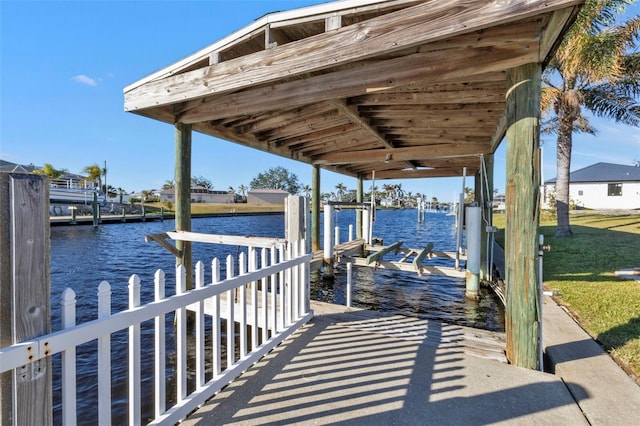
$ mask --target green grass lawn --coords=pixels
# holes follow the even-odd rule
[[[582,213],[571,216],[572,237],[555,238],[556,223],[554,217],[541,221],[540,231],[545,237],[545,243],[551,245],[551,251],[544,256],[543,280],[546,289],[557,289],[560,295],[555,299],[567,307],[586,331],[601,343],[622,366],[638,380],[640,376],[640,282],[620,279],[614,275],[614,271],[625,268],[640,267],[640,215],[619,216]],[[504,228],[504,215],[494,215],[494,223],[500,228]]]

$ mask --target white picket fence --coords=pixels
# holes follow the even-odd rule
[[[159,269],[155,274],[155,301],[144,305],[140,303],[140,277],[134,274],[129,280],[129,308],[123,311],[111,314],[111,286],[104,280],[98,287],[98,319],[76,325],[74,290],[65,289],[62,296],[62,320],[64,329],[48,335],[0,349],[0,372],[14,370],[14,379],[32,363],[61,352],[62,402],[62,425],[75,425],[79,414],[76,410],[76,347],[97,339],[98,403],[98,424],[110,426],[112,417],[111,387],[112,381],[111,334],[128,328],[128,356],[125,361],[128,365],[128,418],[131,425],[142,424],[141,370],[143,362],[153,362],[154,379],[154,416],[150,424],[174,424],[184,418],[294,332],[312,317],[309,300],[309,269],[311,254],[306,254],[304,241],[257,249],[247,244],[247,255],[243,252],[237,257],[239,275],[234,276],[234,257],[228,256],[226,260],[227,279],[220,280],[220,263],[217,258],[212,260],[210,279],[205,279],[205,265],[199,261],[195,268],[195,289],[185,291],[186,271],[181,265],[176,268],[175,296],[165,297],[165,273]],[[175,384],[175,404],[166,408],[168,378],[166,372],[166,315],[175,312],[175,351],[176,361],[172,380]],[[154,319],[154,357],[141,359],[141,323]],[[195,362],[191,361],[192,371],[188,371],[187,330],[188,310],[195,316]],[[211,345],[205,345],[205,315],[211,315]],[[187,393],[187,378],[195,376],[195,391]],[[205,355],[211,370],[205,375]],[[226,345],[226,359],[222,357],[222,347]],[[222,341],[225,326],[226,340]],[[238,237],[230,237],[234,244]]]

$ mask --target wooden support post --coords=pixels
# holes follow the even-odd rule
[[[97,193],[93,191],[92,209],[93,223],[93,227],[97,227],[99,223],[99,208],[97,200]]]
[[[334,276],[333,266],[334,258],[333,232],[333,206],[327,203],[324,207],[324,230],[323,234],[324,238],[323,249],[324,255],[324,272],[323,276],[326,278],[330,278]]]
[[[485,194],[484,204],[482,206],[486,223],[483,222],[481,232],[481,256],[480,279],[483,280],[490,280],[492,277],[492,267],[491,263],[492,243],[491,234],[487,230],[487,226],[492,225],[493,201],[493,154],[484,154],[484,161],[486,172],[486,181],[483,187]]]
[[[305,201],[305,197],[293,195],[289,195],[285,200],[285,209],[286,213],[285,218],[286,222],[285,227],[285,239],[290,242],[296,242],[307,238],[305,226],[305,221],[306,213],[304,210],[306,205]]]
[[[542,67],[538,64],[527,64],[507,71],[507,130],[506,134],[507,150],[506,156],[507,170],[505,244],[506,305],[505,320],[507,345],[507,357],[512,364],[531,369],[539,368],[539,308],[540,298],[537,288],[537,253],[539,214],[539,186],[540,182],[539,157],[540,81]]]
[[[466,207],[465,218],[466,239],[467,249],[466,274],[466,288],[465,297],[476,301],[479,297],[480,277],[481,249],[481,233],[480,229],[482,224],[481,207],[477,206]]]
[[[4,347],[50,333],[50,251],[49,228],[49,180],[37,175],[0,173],[0,269],[0,347]],[[0,425],[27,424],[49,425],[53,423],[52,414],[51,359],[47,357],[30,363],[18,369],[0,374],[0,406],[2,414]]]
[[[363,212],[361,208],[356,210],[356,239],[363,239],[362,222]],[[363,202],[363,178],[358,176],[357,183],[356,202],[361,203]]]
[[[312,226],[312,251],[315,252],[320,250],[320,166],[316,165],[313,165],[312,174],[312,197],[311,202],[312,220],[311,218]]]
[[[175,123],[175,188],[176,192],[175,225],[177,231],[191,231],[191,156],[192,134],[191,125],[180,123]],[[193,288],[192,253],[191,242],[185,241],[176,241],[176,247],[182,254],[181,258],[176,257],[176,265],[183,264],[187,272],[186,277],[186,289],[189,290]]]

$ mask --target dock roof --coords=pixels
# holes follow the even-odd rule
[[[546,63],[584,0],[507,0],[479,1],[457,0],[345,0],[265,15],[244,28],[124,88],[125,110],[169,123],[190,123],[195,131],[328,169],[346,175],[371,180],[373,170],[377,179],[460,176],[466,166],[470,175],[478,171],[480,154],[493,153],[505,134],[506,69],[530,63]]]

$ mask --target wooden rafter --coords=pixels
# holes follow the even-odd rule
[[[305,74],[325,69],[328,57],[334,66],[350,63],[377,55],[447,38],[501,24],[507,20],[525,19],[538,13],[541,7],[545,6],[546,0],[514,0],[507,2],[469,2],[465,0],[451,0],[446,2],[438,1],[429,1],[367,21],[367,25],[353,25],[326,33],[321,37],[293,43],[248,55],[251,60],[233,60],[148,83],[125,92],[125,110],[131,111],[194,99],[210,93],[229,93],[248,86],[248,81],[253,86],[270,83],[282,78],[285,72],[289,76]],[[556,0],[551,7],[559,9],[579,4],[580,0]],[[303,47],[299,43],[306,43],[305,55],[299,55]],[[418,24],[430,21],[430,25],[426,27]]]
[[[464,144],[447,144],[415,147],[411,148],[399,148],[377,149],[362,151],[334,152],[322,155],[314,156],[313,163],[322,165],[327,164],[346,164],[376,162],[382,162],[416,160],[425,160],[439,158],[452,158],[458,156],[465,156],[474,155],[480,153],[488,153],[489,147],[485,144],[462,143]]]
[[[380,142],[384,146],[388,148],[392,148],[395,146],[388,141],[374,128],[362,118],[354,108],[349,106],[342,100],[335,100],[331,102],[341,113],[345,115],[353,122],[358,125],[374,139]],[[409,159],[403,161],[406,163],[407,167],[416,168]]]
[[[362,179],[376,169],[378,179],[460,175],[465,166],[470,174],[478,167],[477,155],[494,152],[505,133],[506,71],[514,67],[543,60],[550,52],[583,0],[515,0],[507,2],[454,0],[444,2],[433,0],[347,0],[269,16],[179,62],[134,84],[125,89],[125,109],[170,123],[191,124],[195,131]]]

